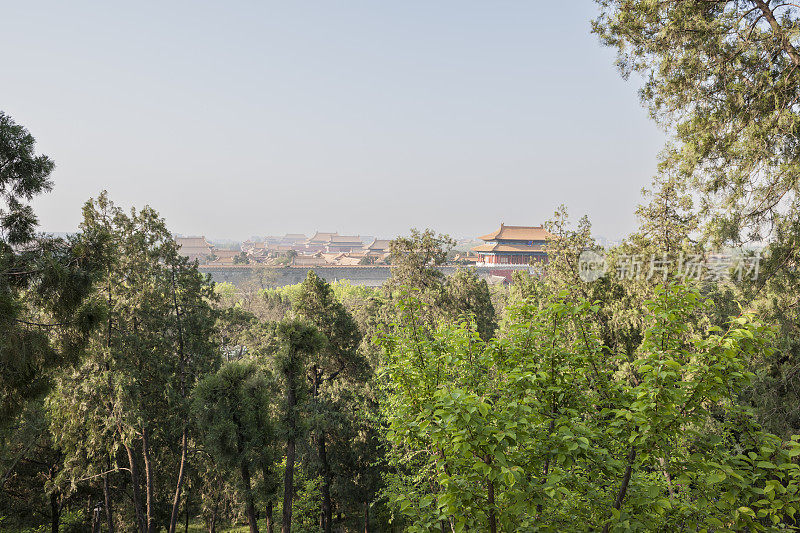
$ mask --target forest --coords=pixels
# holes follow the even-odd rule
[[[276,531],[289,532],[636,531],[780,531],[800,529],[800,208],[799,7],[775,1],[597,0],[600,12],[591,27],[602,43],[616,50],[621,74],[642,79],[641,102],[671,134],[655,176],[636,211],[639,227],[617,245],[600,247],[587,217],[573,219],[560,207],[548,222],[547,262],[534,273],[516,272],[510,284],[490,285],[467,266],[448,278],[439,270],[456,242],[432,229],[413,230],[391,242],[391,278],[379,289],[326,281],[310,271],[302,284],[275,288],[260,278],[239,286],[213,282],[180,254],[168,223],[148,205],[123,210],[103,191],[84,203],[81,226],[63,238],[41,233],[31,201],[53,189],[54,161],[37,151],[32,132],[0,111],[0,530],[16,532]]]

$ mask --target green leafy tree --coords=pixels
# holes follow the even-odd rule
[[[326,340],[315,327],[301,320],[289,319],[279,322],[258,322],[245,333],[244,340],[249,356],[255,361],[272,371],[282,398],[276,413],[278,424],[278,434],[285,444],[282,516],[281,529],[283,533],[290,533],[292,528],[293,505],[295,497],[295,474],[298,443],[302,443],[307,431],[307,426],[304,416],[307,411],[307,397],[305,379],[310,361],[319,351],[324,349]]]
[[[411,522],[409,531],[449,530],[591,530],[690,531],[701,529],[768,531],[796,527],[800,470],[793,458],[800,454],[800,444],[763,432],[737,401],[737,395],[752,377],[746,366],[747,359],[769,349],[770,333],[750,316],[737,317],[725,330],[715,327],[700,331],[690,326],[707,304],[697,291],[677,284],[655,290],[655,299],[646,303],[647,319],[641,342],[634,353],[606,351],[597,324],[598,306],[562,291],[540,306],[529,302],[511,309],[507,332],[486,344],[471,325],[443,325],[432,335],[423,335],[418,326],[402,326],[386,343],[387,365],[382,371],[392,463],[387,494],[396,509]],[[421,305],[410,298],[403,305]]]
[[[279,348],[277,355],[277,366],[281,375],[285,392],[285,400],[283,421],[286,434],[286,443],[282,529],[282,533],[291,533],[292,509],[294,489],[293,480],[296,457],[296,447],[299,434],[299,403],[302,396],[304,372],[308,359],[322,349],[324,341],[316,329],[301,322],[289,321],[278,324],[276,332]]]
[[[714,244],[766,243],[757,279],[719,290],[710,288],[729,303],[726,292],[779,326],[778,350],[753,368],[758,377],[746,395],[760,413],[761,422],[784,434],[798,430],[796,372],[799,351],[796,332],[800,279],[797,268],[800,246],[800,210],[798,202],[798,146],[796,141],[800,115],[796,105],[800,62],[798,44],[800,8],[796,3],[771,0],[723,0],[717,1],[675,0],[666,2],[599,0],[600,14],[592,25],[602,42],[617,49],[619,69],[625,77],[637,72],[645,78],[640,94],[654,117],[668,128],[673,137],[665,149],[658,179],[665,187],[688,191],[699,200],[698,220],[703,224],[705,236]]]
[[[448,255],[455,244],[454,240],[447,235],[437,234],[428,228],[422,232],[412,228],[410,236],[397,238],[391,242],[390,249],[392,256],[392,275],[384,286],[389,295],[413,293],[418,300],[427,304],[416,309],[417,316],[404,316],[402,320],[420,320],[433,323],[444,318],[453,318],[470,315],[474,315],[482,336],[488,339],[497,327],[496,314],[488,287],[484,280],[480,280],[474,270],[462,269],[448,279],[439,267],[446,263]],[[387,306],[384,310],[390,315],[395,312],[410,309]],[[394,320],[385,315],[383,321]]]

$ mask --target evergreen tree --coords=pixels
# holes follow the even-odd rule
[[[601,13],[592,25],[602,42],[618,50],[618,65],[625,78],[636,71],[645,77],[640,96],[655,118],[668,126],[676,138],[665,150],[663,168],[700,195],[702,215],[720,241],[767,237],[771,225],[788,215],[796,222],[800,165],[800,148],[796,141],[800,120],[800,112],[796,105],[800,75],[800,52],[797,47],[800,10],[796,4],[774,0],[674,0],[655,2],[647,0],[597,0]]]
[[[334,503],[331,493],[334,484],[342,486],[347,484],[347,480],[335,480],[336,473],[345,469],[339,464],[332,464],[331,458],[344,458],[349,456],[348,449],[357,436],[353,430],[358,426],[351,418],[357,412],[353,404],[371,374],[369,366],[359,350],[361,336],[355,322],[342,303],[337,300],[330,285],[310,270],[301,286],[300,293],[293,307],[298,316],[305,319],[315,326],[327,341],[323,349],[313,354],[308,366],[308,379],[310,386],[312,433],[318,466],[317,470],[321,480],[321,506],[322,528],[326,533],[331,532]],[[344,508],[348,502],[339,501],[339,509]]]
[[[246,515],[251,533],[257,533],[258,529],[251,478],[254,467],[263,463],[259,456],[271,447],[273,436],[273,424],[270,418],[270,388],[269,379],[255,363],[235,361],[224,364],[216,373],[205,378],[195,387],[193,408],[207,450],[219,461],[219,465],[239,472],[241,485],[242,497],[246,505]]]
[[[65,363],[73,363],[78,360],[91,331],[102,318],[102,312],[89,296],[98,262],[103,252],[102,243],[78,236],[62,239],[36,235],[37,219],[28,201],[51,190],[53,185],[50,179],[55,164],[46,156],[36,154],[34,136],[0,110],[0,426],[6,424],[23,409],[27,401],[42,397],[51,386],[52,371]]]
[[[117,461],[127,462],[133,507],[133,522],[140,531],[155,531],[162,522],[175,527],[188,460],[190,391],[198,379],[219,366],[219,355],[213,342],[216,314],[210,303],[214,297],[211,285],[195,266],[177,254],[177,245],[161,218],[149,207],[127,214],[113,205],[104,193],[95,201],[86,202],[82,232],[103,240],[110,249],[103,279],[95,286],[95,297],[105,303],[107,320],[92,339],[87,358],[79,368],[60,377],[57,392],[52,401],[52,429],[57,446],[66,453],[64,475],[69,483],[104,472],[117,474]],[[111,499],[106,488],[105,500]]]

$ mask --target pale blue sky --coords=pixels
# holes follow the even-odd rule
[[[222,239],[318,230],[391,236],[413,227],[430,227],[459,236],[480,235],[506,224],[540,224],[563,202],[574,216],[589,214],[597,233],[615,239],[634,229],[639,190],[650,182],[664,136],[649,120],[636,95],[637,81],[623,82],[614,68],[612,51],[602,48],[588,28],[596,9],[592,1],[386,1],[202,2],[5,2],[0,40],[0,108],[31,130],[43,151],[56,160],[55,191],[35,204],[45,231],[71,231],[79,224],[81,203],[105,187],[122,206],[150,204],[164,215],[173,231]]]

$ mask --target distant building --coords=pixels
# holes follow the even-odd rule
[[[294,247],[295,249],[299,249],[303,247],[305,243],[308,239],[305,234],[292,234],[286,233],[280,240],[280,244]]]
[[[204,236],[196,236],[194,237],[178,237],[175,239],[179,248],[178,253],[191,261],[198,260],[201,264],[209,261],[214,255],[214,247],[206,240]]]
[[[481,262],[480,256],[475,253],[471,252],[462,252],[456,254],[449,263],[457,264],[468,265],[474,265]]]
[[[245,241],[241,244],[241,250],[249,255],[258,256],[262,256],[266,253],[267,249],[267,243],[265,242],[253,241],[249,240]]]
[[[486,243],[471,249],[479,255],[478,264],[495,265],[522,265],[537,261],[546,261],[547,256],[545,250],[546,241],[555,237],[541,226],[507,226],[501,223],[500,229],[492,233],[479,237]]]
[[[361,265],[361,260],[362,258],[350,256],[349,255],[343,257],[339,259],[338,264],[342,266],[356,266]]]
[[[238,258],[243,258],[247,256],[243,252],[235,250],[227,250],[215,249],[213,253],[215,258],[208,264],[217,265],[231,265],[236,264]]]
[[[389,252],[391,240],[385,239],[375,239],[369,244],[364,247],[364,251],[373,254],[382,255]]]
[[[326,251],[330,253],[337,252],[346,252],[348,253],[356,250],[360,250],[363,248],[364,244],[360,237],[361,236],[349,236],[331,235],[326,245]]]
[[[326,246],[332,236],[338,236],[338,232],[317,232],[305,242],[306,249],[313,252],[322,251],[326,251]]]
[[[339,235],[338,232],[317,232],[305,242],[305,247],[308,252],[320,252],[333,253],[344,252],[348,253],[353,251],[360,250],[365,246],[360,236],[347,236]]]

